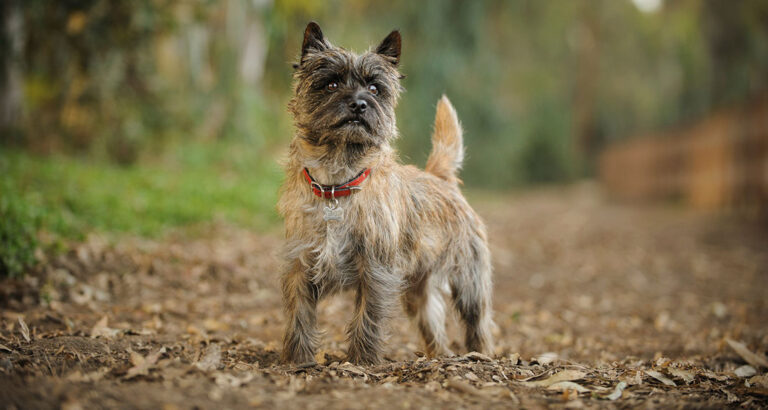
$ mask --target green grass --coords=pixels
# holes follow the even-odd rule
[[[28,205],[14,188],[9,178],[4,175],[0,179],[0,276],[16,276],[22,273],[24,269],[36,261],[35,250],[37,246],[36,232],[40,224],[40,219],[33,208]]]
[[[282,172],[274,161],[245,146],[221,144],[196,144],[173,148],[173,153],[142,162],[132,167],[123,167],[100,161],[65,156],[37,157],[18,151],[6,151],[0,154],[0,183],[3,218],[2,237],[3,247],[15,241],[21,243],[18,247],[23,255],[30,231],[42,229],[61,239],[80,239],[90,232],[111,233],[127,233],[150,237],[159,235],[171,228],[192,226],[217,221],[259,230],[272,228],[278,222],[275,207]]]

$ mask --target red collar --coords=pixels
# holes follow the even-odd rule
[[[371,169],[367,168],[362,171],[356,176],[347,182],[342,184],[333,186],[329,185],[322,185],[316,182],[309,172],[307,168],[304,168],[302,173],[305,179],[310,185],[313,193],[317,196],[323,198],[336,198],[351,195],[352,191],[362,189],[360,185],[371,173]]]

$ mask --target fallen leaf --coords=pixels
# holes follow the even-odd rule
[[[197,336],[202,335],[202,331],[197,327],[191,324],[189,324],[186,329],[186,332],[191,335]]]
[[[700,374],[710,379],[718,381],[725,381],[729,379],[728,375],[718,374],[709,370],[705,370]]]
[[[226,323],[218,321],[214,319],[208,318],[203,321],[203,325],[206,330],[210,332],[221,331],[225,331],[229,330],[230,326]]]
[[[464,393],[477,396],[484,396],[484,394],[478,389],[463,381],[455,379],[448,379],[446,382],[446,387],[448,387],[458,391]]]
[[[583,378],[587,375],[584,372],[576,370],[563,370],[545,379],[541,380],[534,381],[522,382],[522,384],[533,387],[547,387],[560,382],[578,380]]]
[[[620,381],[616,386],[613,391],[609,394],[604,396],[599,396],[599,398],[613,401],[617,400],[622,396],[622,392],[628,387],[627,383],[623,381]]]
[[[315,354],[315,361],[320,365],[326,365],[327,363],[326,354],[325,350],[322,350]]]
[[[480,380],[476,374],[472,372],[468,372],[463,376],[467,379],[471,381],[479,382]]]
[[[320,365],[314,361],[308,361],[310,362],[306,362],[299,364],[298,363],[295,367],[295,371],[299,372],[305,370],[305,369],[316,368]]]
[[[77,370],[67,375],[66,380],[74,382],[77,382],[86,381],[81,371]]]
[[[584,408],[584,403],[580,400],[576,398],[572,400],[566,397],[565,400],[570,400],[565,404],[564,408],[568,408],[569,409],[573,408],[577,409]]]
[[[553,384],[547,387],[548,390],[557,390],[559,391],[574,390],[580,393],[589,392],[590,390],[576,383],[569,381],[562,381]]]
[[[749,379],[749,383],[752,385],[757,385],[763,388],[768,389],[768,374],[764,374],[762,375],[757,375]]]
[[[84,374],[78,370],[71,373],[65,378],[69,381],[76,382],[96,382],[102,379],[105,374],[108,373],[109,369],[105,367],[95,371]]]
[[[749,364],[756,367],[764,367],[768,368],[768,359],[749,350],[746,345],[740,342],[735,341],[731,339],[726,339],[726,341],[733,350],[738,354]]]
[[[749,365],[743,365],[734,370],[734,373],[736,376],[744,378],[753,376],[757,374],[757,372],[755,368]]]
[[[425,384],[424,387],[427,391],[434,392],[441,390],[441,385],[437,381],[433,380]]]
[[[91,286],[83,283],[79,283],[70,289],[69,292],[70,299],[76,304],[81,305],[86,305],[95,300],[98,301],[109,301],[109,294]]]
[[[696,376],[691,372],[682,369],[674,368],[668,368],[668,372],[673,376],[683,380],[687,385],[693,382]]]
[[[716,302],[712,304],[712,312],[716,317],[720,319],[725,317],[727,314],[727,307],[721,302]]]
[[[154,368],[160,356],[166,352],[166,347],[162,347],[153,353],[150,353],[145,357],[131,350],[130,353],[131,361],[134,366],[129,369],[124,377],[125,380],[142,375],[148,375],[149,371]]]
[[[221,358],[221,347],[217,344],[210,344],[206,350],[202,358],[194,365],[199,369],[203,371],[209,371],[216,370],[220,366]]]
[[[215,381],[218,386],[223,387],[228,387],[237,388],[248,383],[255,378],[254,373],[247,373],[240,377],[238,377],[228,373],[218,373],[215,377]]]
[[[23,318],[20,315],[18,318],[18,322],[20,326],[20,331],[22,335],[26,342],[30,342],[31,340],[30,336],[29,329]]]
[[[726,394],[726,399],[728,403],[735,403],[741,400],[736,395],[729,391],[721,387],[720,391]]]
[[[83,410],[84,408],[81,403],[74,399],[69,399],[61,405],[61,409],[64,410]]]
[[[477,352],[472,352],[468,353],[463,356],[464,358],[479,361],[489,362],[493,362],[494,360],[490,357],[484,354]]]
[[[628,371],[621,376],[618,380],[626,382],[627,385],[638,385],[642,384],[642,371]]]
[[[90,335],[91,338],[104,337],[110,338],[115,336],[119,333],[119,329],[113,329],[108,327],[108,317],[105,315],[95,324],[91,330]]]
[[[280,350],[280,346],[278,342],[274,340],[271,341],[270,341],[264,346],[264,350],[267,352],[277,352]]]
[[[338,366],[338,369],[343,370],[356,375],[361,376],[367,379],[368,374],[361,368],[350,363],[350,362],[346,362]]]
[[[558,359],[558,354],[553,352],[547,352],[532,358],[532,361],[534,361],[542,365],[546,365],[551,363]]]
[[[0,350],[3,350],[8,352],[12,352],[14,351],[10,348],[2,344],[0,344]]]
[[[260,368],[259,367],[259,362],[247,363],[243,362],[239,362],[234,365],[233,369],[240,371],[249,371]]]
[[[487,396],[494,397],[498,397],[509,398],[515,400],[516,398],[512,392],[508,389],[497,385],[492,386],[484,387],[479,391]]]
[[[671,386],[676,386],[676,384],[671,380],[658,371],[650,370],[645,370],[645,373],[655,379],[666,385]]]
[[[383,384],[390,383],[388,384],[397,383],[399,379],[397,376],[396,376],[390,376],[386,378],[380,381]],[[427,383],[428,385],[430,384],[428,383]]]

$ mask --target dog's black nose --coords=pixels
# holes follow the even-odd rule
[[[357,99],[349,103],[349,107],[352,112],[356,114],[360,114],[364,112],[367,108],[367,103],[365,100],[361,99]]]

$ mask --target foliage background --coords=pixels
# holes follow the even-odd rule
[[[0,164],[4,213],[22,222],[4,225],[9,238],[29,237],[30,223],[68,239],[94,230],[155,234],[167,228],[217,220],[265,228],[275,221],[273,206],[280,178],[279,161],[293,130],[285,108],[290,93],[291,63],[296,59],[305,22],[316,19],[334,44],[361,51],[381,40],[392,28],[400,29],[404,38],[402,67],[406,92],[397,113],[402,136],[398,143],[404,160],[422,165],[429,150],[429,134],[437,98],[445,92],[455,104],[466,130],[467,158],[462,177],[469,188],[497,190],[542,183],[560,183],[591,175],[596,154],[605,144],[641,133],[684,124],[704,116],[719,107],[739,103],[765,91],[768,80],[768,1],[667,0],[650,10],[642,8],[653,0],[501,1],[424,0],[420,1],[201,0],[77,1],[8,0],[2,3],[2,33],[0,37]]]

